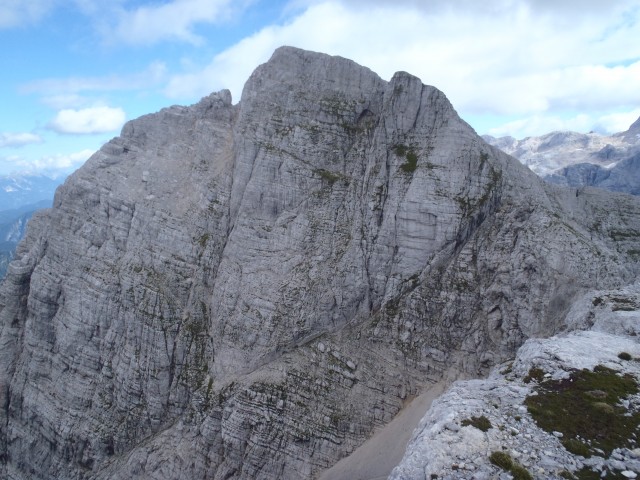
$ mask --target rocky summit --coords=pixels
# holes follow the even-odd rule
[[[401,71],[388,82],[350,60],[283,46],[250,76],[235,106],[228,91],[216,92],[190,107],[171,107],[132,121],[57,190],[53,208],[34,215],[0,290],[0,476],[11,479],[311,479],[348,456],[437,382],[482,376],[512,356],[528,338],[550,336],[564,329],[572,302],[590,291],[618,288],[634,282],[640,268],[640,198],[588,188],[578,191],[547,184],[513,158],[484,142],[457,114],[442,92]]]

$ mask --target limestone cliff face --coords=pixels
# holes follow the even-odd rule
[[[127,123],[120,136],[107,144],[58,190],[53,208],[34,217],[0,292],[0,473],[10,478],[215,478],[311,478],[356,448],[378,427],[389,421],[412,395],[452,370],[464,376],[477,376],[511,355],[528,338],[557,332],[572,297],[589,289],[626,284],[637,276],[640,247],[640,202],[637,198],[588,189],[580,194],[545,184],[517,161],[485,143],[455,112],[443,93],[406,73],[399,72],[388,82],[349,60],[283,47],[252,74],[236,106],[226,91],[215,93],[190,107],[172,107]]]

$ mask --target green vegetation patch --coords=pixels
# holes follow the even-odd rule
[[[490,462],[508,472],[513,476],[514,480],[533,480],[532,475],[521,465],[515,461],[506,452],[498,451],[494,451],[489,458]]]
[[[345,178],[342,174],[336,173],[323,169],[316,169],[312,171],[321,177],[325,181],[332,185],[339,180],[345,180]]]
[[[210,236],[207,232],[199,237],[197,241],[199,245],[203,248],[205,248],[210,238]]]
[[[407,173],[412,173],[416,170],[418,161],[418,157],[413,148],[404,145],[398,144],[393,147],[394,152],[397,156],[406,158],[406,162],[400,165],[401,170]]]
[[[629,239],[636,239],[640,237],[640,232],[631,229],[629,230],[613,230],[609,231],[609,236],[615,241],[621,241]]]
[[[527,375],[523,378],[523,382],[528,384],[529,383],[533,380],[534,380],[539,383],[543,381],[544,380],[544,376],[545,374],[543,370],[537,367],[532,367],[529,371]]]
[[[604,470],[604,472],[596,471],[593,470],[588,467],[585,467],[580,470],[575,472],[571,477],[563,477],[565,478],[569,478],[577,480],[600,480],[601,478],[605,478],[608,480],[628,480],[628,477],[622,475],[621,470]]]
[[[566,450],[573,454],[582,456],[586,458],[591,456],[591,451],[589,446],[583,442],[579,440],[574,438],[570,438],[562,442]]]
[[[469,419],[466,419],[461,422],[461,426],[472,426],[486,433],[492,426],[491,421],[485,416],[483,415],[479,417],[474,416]]]
[[[608,454],[615,448],[631,446],[629,440],[640,425],[640,413],[632,413],[620,405],[620,400],[638,392],[638,383],[631,375],[620,376],[613,370],[599,365],[593,371],[586,370],[576,371],[567,379],[557,381],[549,380],[542,383],[536,388],[538,394],[526,398],[525,403],[538,426],[548,432],[557,431],[563,433],[565,449],[586,456],[587,452],[578,442],[589,448],[600,448]]]

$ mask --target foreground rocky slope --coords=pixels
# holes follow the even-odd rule
[[[622,289],[589,292],[575,303],[567,318],[567,328],[581,329],[546,339],[529,339],[519,351],[514,361],[495,368],[487,380],[472,380],[456,382],[447,393],[437,399],[416,430],[403,459],[389,478],[393,480],[426,478],[461,479],[465,478],[488,479],[505,472],[504,466],[496,465],[496,452],[507,455],[533,478],[636,478],[640,473],[640,440],[637,436],[640,419],[640,345],[637,338],[640,333],[640,283]],[[560,417],[570,419],[565,424],[557,415],[549,425],[540,421],[540,412],[534,409],[539,397],[552,397],[575,387],[574,402],[548,403],[560,410]],[[584,376],[586,371],[592,383],[600,375],[598,388],[588,384],[583,390],[577,377]],[[621,381],[630,381],[632,395],[616,391]]]
[[[389,82],[348,60],[284,47],[251,75],[236,106],[224,90],[190,107],[172,107],[130,122],[58,190],[53,209],[34,216],[0,291],[0,451],[3,475],[9,478],[311,478],[344,457],[395,416],[413,396],[444,376],[478,376],[510,357],[527,338],[557,333],[573,298],[587,290],[625,285],[637,277],[640,246],[640,204],[636,198],[588,189],[580,194],[548,185],[515,160],[484,142],[457,114],[441,92],[400,71]]]

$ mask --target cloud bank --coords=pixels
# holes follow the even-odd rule
[[[164,40],[176,40],[188,42],[194,44],[202,44],[204,40],[194,32],[195,25],[202,23],[215,23],[229,17],[232,5],[240,3],[229,0],[176,0],[167,3],[147,5],[130,10],[120,10],[115,27],[111,29],[110,41],[119,41],[127,44],[142,45],[149,45]]]
[[[5,29],[24,26],[30,24],[35,23],[43,17],[53,8],[54,4],[53,0],[2,0],[0,3],[0,29]]]
[[[640,90],[636,87],[640,72],[640,42],[629,42],[629,38],[640,38],[640,8],[637,1],[616,1],[604,3],[595,1],[575,2],[495,0],[490,2],[476,2],[471,0],[422,2],[408,0],[307,1],[287,22],[268,26],[214,56],[207,66],[171,76],[164,91],[167,96],[179,99],[196,98],[218,89],[229,88],[238,101],[243,83],[256,65],[263,63],[278,45],[291,45],[351,58],[388,79],[398,70],[406,70],[444,91],[463,116],[484,114],[541,118],[565,110],[580,112],[617,109],[630,110],[640,103]]]
[[[125,122],[126,114],[121,108],[101,107],[91,107],[77,110],[73,109],[66,109],[59,111],[53,120],[49,123],[48,127],[55,132],[63,134],[89,134],[104,133],[119,130]]]
[[[19,147],[31,144],[42,143],[43,141],[42,137],[36,134],[23,132],[14,133],[12,132],[0,132],[0,148],[5,147]]]
[[[6,157],[2,159],[3,163],[12,164],[14,173],[30,175],[46,175],[54,178],[60,175],[65,175],[70,173],[82,165],[95,151],[88,149],[68,154],[57,154],[46,156],[33,160],[28,160],[19,156]]]

